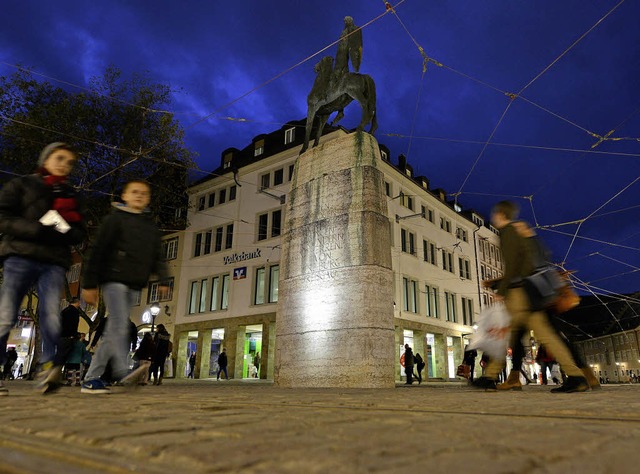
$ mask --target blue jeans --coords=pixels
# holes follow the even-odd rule
[[[129,319],[129,312],[136,300],[139,291],[131,289],[123,283],[110,282],[102,285],[103,298],[109,314],[107,320],[104,332],[84,380],[88,381],[101,378],[107,365],[110,361],[114,380],[119,380],[128,374],[128,356],[130,344],[129,333],[130,324]]]
[[[0,357],[4,359],[6,351],[6,346],[10,331],[18,319],[18,312],[23,299],[31,287],[35,285],[38,298],[37,312],[42,339],[43,350],[40,360],[42,364],[53,360],[61,328],[60,317],[60,306],[62,291],[65,279],[65,269],[61,266],[37,261],[17,256],[10,256],[4,262],[3,284],[0,288]]]

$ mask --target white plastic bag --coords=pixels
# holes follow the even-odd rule
[[[505,358],[508,346],[510,334],[511,319],[505,307],[504,303],[497,303],[482,311],[478,317],[478,326],[476,331],[472,337],[468,349],[475,349],[480,351],[492,358],[501,359]]]

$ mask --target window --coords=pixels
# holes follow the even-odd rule
[[[407,168],[405,169],[405,173],[408,177],[412,177],[412,173],[411,169]]]
[[[209,311],[215,311],[228,308],[228,298],[230,274],[221,274],[192,281],[190,285],[190,292],[188,308],[188,313],[191,314],[201,313]]]
[[[263,214],[259,216],[258,221],[258,241],[267,239],[268,225],[268,214]]]
[[[81,266],[80,262],[72,265],[69,269],[67,273],[67,281],[70,283],[79,281]]]
[[[261,267],[256,269],[254,291],[254,304],[257,305],[268,303],[276,303],[278,300],[279,274],[279,265],[272,265],[268,267]]]
[[[402,191],[400,194],[400,202],[403,206],[409,208],[407,209],[413,210],[414,208],[414,203],[413,196],[409,195],[405,195]]]
[[[295,128],[290,128],[286,130],[285,131],[284,143],[285,145],[291,143],[295,140]]]
[[[281,235],[282,211],[280,208],[269,213],[259,215],[257,221],[258,225],[257,232],[257,240],[259,241],[264,240],[270,237],[276,237]]]
[[[389,182],[385,182],[385,192],[386,196],[391,197],[391,184]]]
[[[176,237],[162,242],[162,255],[165,260],[171,260],[177,258],[178,246],[179,239]]]
[[[427,240],[423,240],[423,245],[424,261],[437,266],[436,251],[436,246],[434,243]]]
[[[216,192],[209,194],[208,199],[208,206],[209,208],[214,207],[215,203],[215,198]]]
[[[401,248],[403,252],[413,254],[411,255],[416,255],[415,244],[415,234],[410,232],[405,229],[401,229]]]
[[[260,189],[262,190],[266,189],[270,187],[270,174],[268,173],[263,175],[262,175],[260,179]]]
[[[258,140],[255,144],[254,153],[254,157],[256,157],[262,155],[264,152],[264,140]]]
[[[447,219],[443,217],[441,217],[440,220],[440,228],[445,231],[451,233],[451,222]]]
[[[456,230],[456,237],[461,240],[465,242],[468,242],[468,233],[465,229],[458,227]]]
[[[277,211],[273,211],[272,216],[271,237],[275,237],[280,236],[281,232],[281,214],[282,214],[281,210],[275,210]]]
[[[231,249],[233,245],[233,231],[234,225],[229,223],[226,227],[225,250],[226,249]]]
[[[284,171],[282,168],[275,170],[273,176],[273,185],[276,186],[282,184],[284,181]]]
[[[417,305],[418,283],[414,280],[403,278],[403,307],[405,311],[416,313],[417,311]]]
[[[204,210],[205,208],[205,196],[200,196],[198,199],[197,210],[200,211]]]
[[[237,187],[238,186],[234,185],[229,188],[229,202],[234,201],[236,198],[237,191]]]
[[[215,252],[218,252],[222,250],[222,244],[224,231],[223,227],[216,228]]]
[[[228,308],[228,298],[230,274],[215,275],[211,279],[211,288],[209,302],[209,311],[223,310]]]
[[[425,299],[427,312],[427,316],[437,318],[439,315],[439,301],[438,288],[428,284],[425,284]]]
[[[446,321],[456,322],[456,295],[453,293],[445,292],[445,296],[446,312],[445,311]]]
[[[203,255],[209,255],[212,251],[212,243],[213,243],[213,251],[217,252],[222,251],[224,243],[224,249],[230,249],[233,245],[233,234],[234,228],[233,224],[228,224],[226,227],[226,235],[225,232],[225,226],[221,226],[215,229],[210,229],[196,234],[195,239],[193,256],[196,257]],[[215,232],[215,242],[212,242],[213,236]]]
[[[387,161],[388,161],[388,156],[386,152],[382,150],[380,150],[381,158],[382,160]]]
[[[224,155],[223,162],[223,169],[227,169],[231,167],[233,155],[232,153],[228,153]]]
[[[452,252],[447,251],[443,249],[442,252],[442,268],[446,271],[450,271],[448,272],[454,273],[453,254]]]
[[[218,203],[220,204],[224,204],[226,201],[226,189],[221,189],[219,192],[219,199]]]
[[[461,278],[466,279],[471,279],[470,265],[470,261],[466,259],[462,258],[459,258],[459,274]]]
[[[463,324],[470,326],[474,325],[473,318],[473,300],[468,298],[462,297],[461,300],[462,304]]]
[[[288,168],[288,181],[291,181],[293,177],[295,166],[295,164],[290,164]]]

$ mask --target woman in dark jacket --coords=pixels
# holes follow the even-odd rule
[[[0,354],[5,354],[8,335],[18,316],[19,305],[30,287],[35,286],[38,294],[40,326],[43,342],[43,350],[40,360],[42,367],[39,386],[43,393],[57,389],[60,385],[60,366],[52,366],[60,330],[60,300],[66,272],[71,262],[71,246],[79,244],[85,239],[86,233],[76,194],[66,181],[76,162],[76,153],[67,144],[56,142],[45,147],[39,157],[36,173],[14,179],[5,184],[0,191],[0,232],[2,239],[0,246],[0,255],[4,268],[3,283],[0,289]],[[7,391],[0,381],[0,395],[7,395]]]

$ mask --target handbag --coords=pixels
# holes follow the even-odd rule
[[[570,310],[579,305],[580,301],[580,298],[572,286],[569,277],[570,271],[560,272],[560,277],[565,284],[558,292],[556,300],[552,303],[551,308],[556,314],[561,314]]]
[[[530,309],[533,311],[539,311],[551,307],[557,299],[561,289],[566,286],[566,282],[564,282],[555,268],[551,266],[545,266],[536,269],[534,273],[522,279],[523,287],[529,298],[530,302]]]

